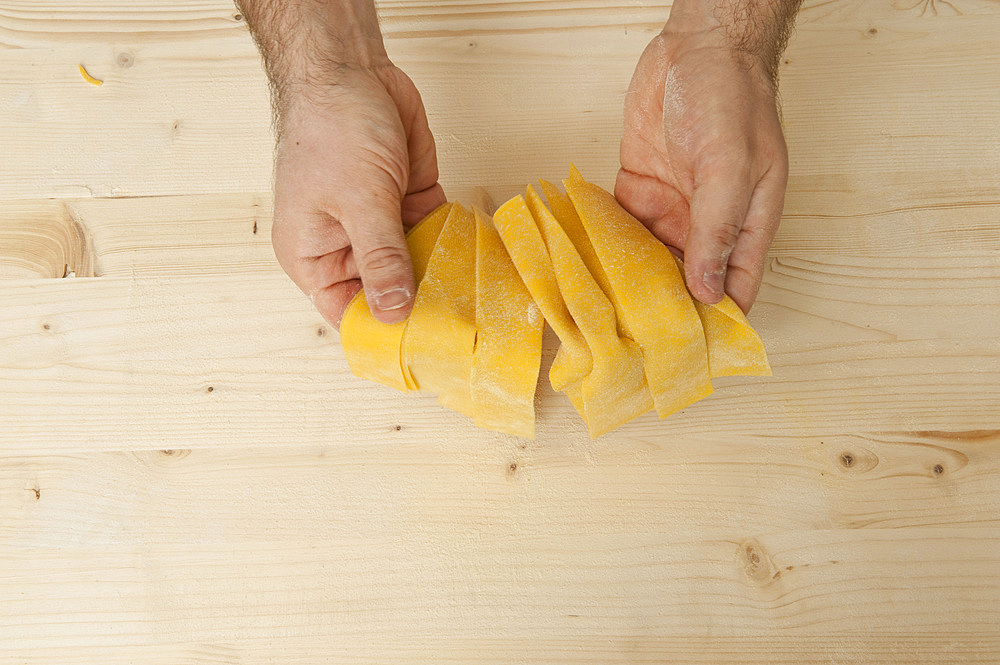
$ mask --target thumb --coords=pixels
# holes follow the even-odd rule
[[[691,200],[690,215],[690,228],[684,251],[686,279],[688,287],[694,297],[707,304],[717,303],[723,299],[726,273],[729,257],[740,234],[748,208],[751,191],[745,184],[744,174],[730,172],[719,174],[696,187]]]
[[[342,208],[341,222],[352,245],[353,257],[361,279],[369,306],[376,319],[384,323],[396,323],[405,319],[412,308],[415,291],[413,270],[403,231],[399,196],[387,192],[354,199],[349,206]]]

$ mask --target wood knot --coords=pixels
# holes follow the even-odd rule
[[[117,54],[116,59],[116,63],[120,68],[125,69],[129,68],[133,66],[135,57],[132,53],[128,52],[122,52]]]
[[[939,476],[941,475],[946,471],[943,465],[939,463],[934,465],[932,469],[934,476]]]
[[[843,472],[854,474],[866,473],[875,468],[879,463],[879,459],[875,453],[862,447],[858,446],[849,450],[843,450],[838,454],[836,454],[836,466]]]
[[[158,454],[161,459],[165,458],[171,460],[171,462],[177,461],[186,457],[190,454],[191,451],[187,449],[163,449],[158,451]]]
[[[507,467],[505,474],[508,480],[513,480],[517,472],[518,466],[516,460],[510,462]]]
[[[95,267],[96,257],[89,229],[84,225],[71,205],[63,203],[43,206],[32,206],[19,218],[4,219],[2,223],[4,239],[0,252],[2,256],[0,262],[4,263],[4,277],[23,278],[41,278],[96,277]]]
[[[781,575],[775,575],[778,571],[766,549],[755,538],[742,542],[739,551],[739,559],[742,569],[749,579],[759,585],[764,585],[775,579],[779,579]]]

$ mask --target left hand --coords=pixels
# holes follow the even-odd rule
[[[687,285],[694,298],[709,304],[719,302],[726,291],[746,313],[752,306],[761,283],[767,252],[780,222],[788,171],[788,157],[777,110],[775,85],[766,72],[766,66],[749,53],[730,47],[717,31],[671,32],[669,25],[650,42],[638,62],[624,105],[624,133],[620,148],[621,165],[614,192],[619,202],[665,243],[683,252]]]

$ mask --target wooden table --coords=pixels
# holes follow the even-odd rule
[[[278,268],[269,247],[271,142],[265,80],[242,18],[222,0],[0,0],[0,664],[213,663],[1000,663],[1000,4],[987,0],[807,1],[780,74],[792,171],[785,213],[752,319],[768,345],[775,377],[719,380],[717,394],[662,422],[650,415],[592,442],[566,401],[542,384],[536,442],[484,432],[422,395],[403,395],[351,377],[334,332]],[[520,1],[423,3],[389,0],[380,5],[389,52],[421,87],[438,144],[443,182],[451,198],[504,200],[538,177],[561,178],[571,161],[605,187],[614,181],[622,99],[636,58],[670,10],[653,2]],[[87,84],[79,63],[104,85]]]

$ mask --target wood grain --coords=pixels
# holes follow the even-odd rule
[[[10,421],[4,448],[16,450],[61,450],[129,447],[171,447],[163,441],[194,438],[198,446],[286,445],[292,441],[322,443],[340,431],[351,432],[342,442],[380,440],[395,424],[462,438],[494,437],[475,430],[464,417],[439,408],[430,396],[401,394],[350,376],[335,334],[282,274],[162,278],[114,277],[5,282],[5,306],[0,312],[0,417]],[[953,271],[952,288],[986,299],[984,304],[955,303],[952,291],[942,288],[913,289],[912,278],[886,276],[893,264],[883,259],[879,268],[774,259],[754,319],[768,347],[775,374],[769,381],[735,378],[717,381],[718,393],[662,423],[650,414],[622,429],[616,436],[689,434],[710,430],[720,434],[804,432],[817,434],[879,429],[987,429],[997,425],[1000,367],[995,336],[1000,321],[996,283],[1000,265],[974,279],[966,277],[975,263],[949,259],[941,272]],[[575,418],[568,403],[542,383],[540,427],[545,436],[584,436],[582,429],[564,429]],[[38,302],[40,286],[47,300]]]
[[[784,214],[752,320],[768,345],[774,378],[718,380],[716,394],[664,422],[649,415],[593,442],[564,398],[541,385],[536,442],[484,432],[422,395],[402,395],[350,376],[335,334],[279,269],[269,248],[271,143],[266,84],[243,20],[225,0],[149,0],[112,4],[94,0],[0,0],[0,635],[0,663],[437,663],[992,664],[1000,661],[1000,134],[1000,7],[992,0],[806,1],[781,70],[783,117],[793,166]],[[537,177],[559,180],[571,161],[604,187],[614,182],[622,97],[637,57],[669,12],[668,3],[537,0],[386,1],[378,4],[389,53],[419,84],[439,146],[442,182],[453,199],[501,202]],[[99,89],[81,80],[78,64],[105,82]]]
[[[50,645],[50,618],[62,617],[58,640],[91,646],[167,642],[222,644],[239,634],[280,634],[295,642],[321,644],[333,662],[374,662],[402,654],[412,659],[475,658],[471,634],[503,651],[485,660],[496,663],[521,651],[531,659],[628,661],[686,655],[695,644],[721,650],[737,636],[801,636],[806,643],[844,633],[843,653],[906,643],[910,632],[924,627],[923,645],[967,644],[966,654],[983,654],[997,642],[998,501],[990,479],[1000,465],[1000,432],[960,435],[902,433],[804,442],[791,437],[725,444],[711,438],[663,444],[596,444],[586,455],[563,446],[494,446],[455,442],[429,450],[423,437],[403,432],[395,445],[287,450],[279,455],[163,450],[3,460],[8,471],[0,496],[16,508],[0,525],[5,574],[0,583],[0,599],[12,610],[0,631],[14,646]],[[971,519],[958,525],[946,516],[962,511]],[[59,570],[68,556],[79,563]],[[884,497],[899,497],[889,510]]]

